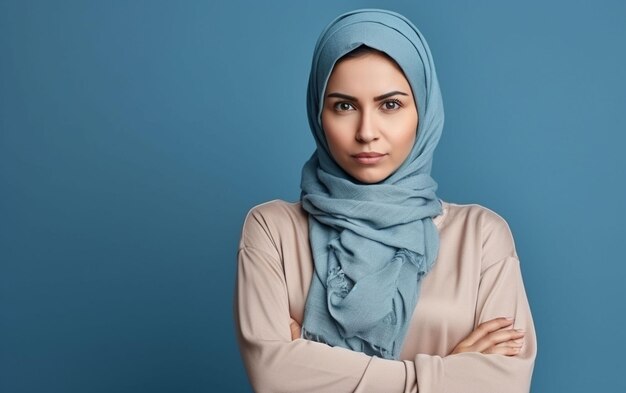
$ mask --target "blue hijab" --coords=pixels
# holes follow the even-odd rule
[[[377,9],[360,9],[340,15],[323,30],[316,44],[308,83],[307,104],[308,119],[317,147],[302,169],[300,204],[308,212],[309,236],[315,269],[305,306],[302,338],[342,347],[389,359],[398,359],[419,294],[421,279],[432,267],[439,251],[439,235],[432,218],[442,213],[441,202],[436,194],[437,184],[430,175],[434,150],[440,138],[444,122],[443,104],[432,57],[424,37],[410,21],[398,13]],[[332,158],[321,124],[321,114],[326,86],[334,65],[338,59],[360,45],[365,45],[386,53],[398,63],[411,86],[418,110],[417,137],[409,156],[396,171],[383,181],[373,184],[362,183],[350,176]]]

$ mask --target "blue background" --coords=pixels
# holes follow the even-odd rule
[[[254,205],[273,199],[298,200],[301,167],[314,148],[305,113],[305,92],[312,52],[319,32],[336,15],[355,8],[380,7],[398,11],[413,21],[425,35],[435,58],[447,115],[444,132],[435,156],[433,177],[439,184],[439,197],[454,203],[479,203],[503,215],[513,231],[538,334],[539,346],[532,392],[626,392],[623,366],[624,340],[624,223],[626,219],[625,133],[626,83],[626,7],[622,1],[378,1],[322,1],[310,2],[124,1],[0,2],[0,392],[244,392],[250,390],[235,342],[232,309],[237,244],[245,214]]]

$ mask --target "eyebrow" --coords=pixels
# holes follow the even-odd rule
[[[335,97],[359,102],[357,98],[346,94],[335,92],[331,93],[330,93],[325,97],[329,98],[330,97]],[[400,91],[393,91],[376,97],[374,97],[374,101],[379,101],[392,96],[400,94],[401,95],[407,96],[409,95],[405,93]]]

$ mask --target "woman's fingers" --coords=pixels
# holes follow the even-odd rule
[[[500,317],[484,322],[477,326],[475,330],[462,341],[463,346],[472,346],[479,340],[483,338],[492,332],[496,331],[513,324],[513,319],[511,318]]]
[[[513,356],[519,354],[521,350],[521,345],[520,347],[514,346],[496,346],[490,348],[484,352],[482,353],[491,354],[498,354],[508,356]]]
[[[299,324],[295,320],[291,319],[290,322],[290,328],[291,332],[292,340],[294,340],[301,337],[301,328]]]
[[[518,354],[523,343],[524,331],[519,329],[512,329],[513,319],[501,317],[493,319],[482,323],[454,348],[451,354],[467,352],[496,353],[506,355],[513,355]]]
[[[494,346],[495,347],[517,347],[521,348],[523,346],[524,342],[524,338],[518,338],[520,339],[516,339],[505,342],[500,343]]]
[[[524,332],[520,330],[510,329],[504,329],[495,331],[488,334],[480,339],[472,345],[473,349],[479,352],[483,352],[499,344],[506,343],[512,340],[520,339],[524,337]]]
[[[482,353],[499,354],[504,355],[511,356],[519,354],[524,342],[524,338],[512,340],[500,343],[494,346],[487,349]]]

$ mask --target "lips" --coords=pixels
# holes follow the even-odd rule
[[[354,157],[359,158],[374,158],[383,156],[384,154],[376,152],[364,152],[362,153],[361,153],[354,155]]]
[[[360,164],[365,165],[372,165],[376,164],[383,159],[386,155],[381,153],[375,152],[363,152],[355,155],[353,155],[354,159]]]

